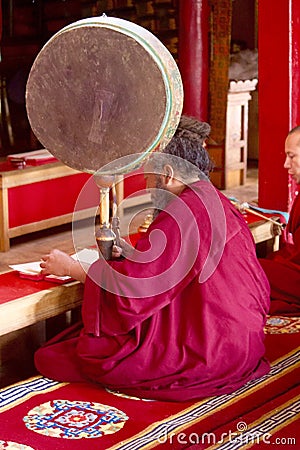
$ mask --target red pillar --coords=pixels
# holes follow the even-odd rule
[[[300,34],[299,20],[300,14],[300,0],[290,0],[276,3],[274,8],[274,0],[265,0],[258,3],[258,17],[259,85],[258,89],[259,97],[259,203],[262,207],[278,209],[285,211],[289,210],[294,194],[295,187],[290,182],[287,172],[283,167],[285,158],[284,147],[285,138],[289,130],[300,122],[299,60]]]
[[[300,104],[299,106],[300,98],[300,57],[299,53],[300,43],[300,2],[296,0],[291,1],[290,18],[290,63],[289,70],[290,86],[291,86],[289,99],[290,105],[290,117],[289,130],[300,124]],[[290,210],[292,204],[297,190],[298,188],[295,182],[289,176],[288,191],[288,206]]]
[[[183,112],[193,116],[201,120],[208,120],[208,100],[209,52],[209,18],[210,10],[208,0],[179,0],[179,67],[183,81],[184,93],[184,103]]]

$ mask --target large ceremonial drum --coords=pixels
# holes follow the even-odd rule
[[[94,173],[125,173],[135,168],[154,150],[163,148],[170,140],[176,129],[181,115],[183,100],[182,82],[178,68],[172,56],[164,45],[150,32],[135,24],[122,19],[104,16],[78,21],[60,30],[47,42],[38,55],[30,71],[26,89],[26,105],[29,120],[33,131],[41,144],[66,165],[85,172]]]

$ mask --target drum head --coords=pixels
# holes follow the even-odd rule
[[[26,91],[26,104],[28,116],[32,129],[39,141],[55,156],[70,167],[92,173],[109,164],[110,172],[123,173],[132,169],[153,150],[161,146],[165,146],[174,133],[179,121],[182,108],[183,96],[181,79],[177,66],[170,53],[154,35],[136,24],[120,19],[103,17],[82,20],[66,27],[52,37],[39,53],[30,71]],[[114,166],[112,162],[126,155],[132,155],[123,166],[118,163]]]

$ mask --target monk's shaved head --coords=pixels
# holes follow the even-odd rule
[[[297,145],[299,145],[300,147],[300,125],[296,126],[292,129],[289,131],[288,136],[295,135],[297,135],[299,138],[299,140],[297,140]]]

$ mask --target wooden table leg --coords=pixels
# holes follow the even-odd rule
[[[8,210],[8,193],[7,188],[2,188],[0,185],[0,252],[5,252],[9,250],[10,248],[10,244],[8,230],[9,225]]]

